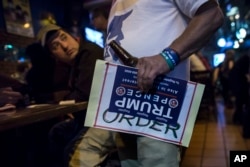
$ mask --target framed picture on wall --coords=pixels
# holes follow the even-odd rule
[[[3,9],[6,28],[7,32],[10,33],[23,36],[34,38],[34,32],[32,23],[32,19],[31,15],[30,8],[29,0],[2,0],[3,5]]]

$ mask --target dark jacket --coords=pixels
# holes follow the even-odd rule
[[[70,92],[65,98],[65,100],[70,100],[74,99],[76,102],[87,101],[89,100],[90,93],[92,81],[94,73],[95,65],[97,59],[103,59],[103,49],[97,45],[93,43],[85,41],[81,41],[78,55],[76,57],[71,70],[71,74],[69,83],[70,87]],[[74,113],[73,114],[75,118],[76,122],[80,123],[80,125],[84,122],[86,113],[86,110],[83,111]]]
[[[247,81],[246,74],[248,73],[250,62],[250,57],[246,54],[244,55],[243,55],[236,61],[234,66],[230,73],[230,85],[232,90],[234,94],[235,95],[239,95],[247,93],[248,95],[247,89],[248,91],[249,85],[249,84]]]
[[[93,43],[85,41],[81,41],[80,45],[79,54],[77,55],[73,64],[71,73],[70,82],[71,91],[69,95],[67,95],[65,99],[75,99],[77,102],[82,101],[88,101],[89,99],[91,87],[94,71],[96,60],[99,59],[103,60],[103,49],[97,45]]]

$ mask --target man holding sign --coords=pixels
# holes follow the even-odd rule
[[[106,44],[114,40],[134,56],[139,58],[137,66],[138,72],[136,75],[137,84],[137,89],[141,92],[147,92],[151,89],[156,78],[160,75],[165,75],[184,80],[189,80],[189,63],[188,56],[197,51],[205,44],[214,33],[223,23],[223,15],[218,3],[214,0],[166,0],[162,1],[140,0],[118,0],[113,2],[112,7],[110,12],[107,39]],[[164,167],[174,167],[179,166],[178,155],[178,146],[174,144],[154,139],[149,137],[141,136],[129,140],[129,135],[125,135],[126,139],[122,137],[123,147],[120,151],[122,166]],[[133,141],[137,143],[137,161],[134,161],[128,157],[130,153],[125,152],[127,145]],[[112,62],[120,63],[119,59],[114,53],[112,49],[107,45],[105,49],[105,59]],[[116,102],[117,106],[122,105],[128,98]],[[118,92],[122,92],[122,88],[119,88]],[[127,121],[131,121],[127,116]],[[155,104],[155,108],[159,105]],[[125,110],[120,111],[125,113]],[[172,103],[175,104],[174,100]],[[137,91],[139,97],[140,95]]]

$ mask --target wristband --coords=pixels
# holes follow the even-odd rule
[[[173,63],[175,67],[176,66],[179,64],[180,60],[180,58],[177,52],[170,48],[167,48],[162,51],[162,52],[166,54],[167,56],[168,54],[168,56]]]
[[[178,54],[174,50],[170,48],[168,48],[164,49],[161,53],[161,54],[167,63],[170,69],[173,70],[175,66],[177,66],[179,64],[180,60],[180,58]]]
[[[174,65],[173,63],[167,55],[163,52],[159,55],[161,55],[163,57],[169,67],[170,70],[173,70],[175,66]]]

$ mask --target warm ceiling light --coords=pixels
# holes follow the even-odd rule
[[[26,23],[22,26],[25,28],[29,28],[30,26],[30,24],[28,23]]]

